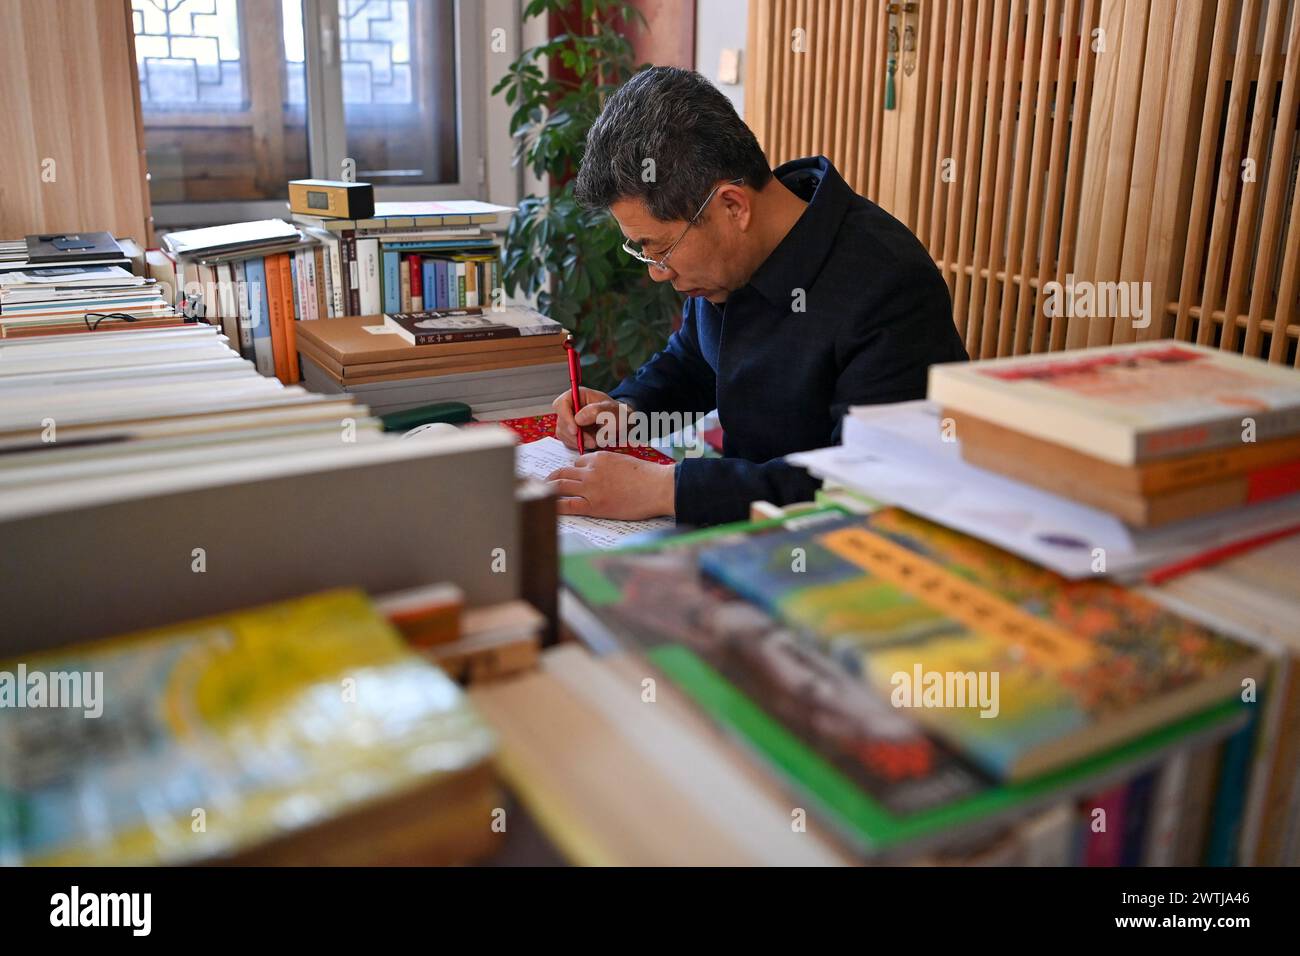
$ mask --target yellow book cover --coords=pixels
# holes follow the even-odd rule
[[[411,651],[360,590],[336,590],[0,664],[0,864],[68,865],[182,863],[226,856],[479,764],[493,754],[494,738],[454,681]]]

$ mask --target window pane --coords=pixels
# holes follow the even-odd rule
[[[455,72],[455,26],[452,0],[340,0],[341,69],[348,155],[355,160],[357,180],[390,185],[451,183],[458,179]]]
[[[288,180],[308,176],[302,0],[131,0],[151,193],[153,203],[239,201],[286,198]]]

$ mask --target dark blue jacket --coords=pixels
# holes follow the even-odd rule
[[[811,499],[820,482],[782,460],[786,454],[839,444],[842,418],[850,406],[924,398],[929,365],[968,358],[954,325],[948,288],[926,249],[907,227],[870,201],[854,193],[826,158],[813,156],[781,165],[774,175],[809,204],[790,232],[744,286],[730,294],[722,309],[700,297],[685,301],[682,326],[660,351],[610,393],[646,412],[705,412],[717,407],[725,436],[723,459],[687,459],[677,466],[675,490],[677,521],[684,524],[711,524],[747,518],[749,502],[759,499],[784,504]]]

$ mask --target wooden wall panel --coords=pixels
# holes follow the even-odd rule
[[[1137,125],[1137,109],[1141,94],[1149,3],[1144,0],[1103,0],[1095,44],[1097,71],[1090,104],[1089,133],[1085,155],[1078,237],[1072,271],[1076,281],[1104,282],[1118,279],[1126,224],[1140,211],[1128,209]],[[1072,348],[1105,343],[1113,332],[1111,317],[1066,317],[1066,346]]]
[[[923,0],[913,21],[920,44],[914,74],[896,73],[897,109],[884,110],[884,81],[889,22],[885,3],[871,0],[851,4],[830,22],[819,15],[817,0],[757,0],[751,6],[756,44],[749,57],[754,102],[748,117],[773,162],[820,152],[830,156],[854,187],[911,226],[930,249],[950,284],[956,324],[973,356],[1047,349],[1049,328],[1037,321],[1040,285],[1057,277],[1057,247],[1073,248],[1073,236],[1062,242],[1061,231],[1077,228],[1083,147],[1081,132],[1087,128],[1092,61],[1080,55],[1098,15],[1097,0]],[[808,111],[813,120],[801,127],[782,124],[779,119],[802,113],[814,90],[799,80],[807,74],[797,57],[774,43],[806,19],[831,26],[826,49],[859,97],[848,99],[848,129],[829,129],[837,113]],[[797,80],[782,87],[783,70]]]
[[[1045,19],[1045,55],[1043,89],[1036,102],[1033,183],[1028,203],[1026,234],[1018,282],[1013,354],[1047,351],[1050,340],[1050,319],[1040,304],[1038,293],[1057,269],[1062,205],[1046,199],[1065,195],[1067,150],[1070,142],[1068,111],[1082,104],[1077,91],[1072,102],[1057,91],[1076,90],[1082,64],[1076,52],[1083,41],[1080,25],[1091,21],[1088,10],[1080,11],[1079,0],[1063,0],[1059,12],[1050,9]]]
[[[1200,294],[1199,314],[1202,318],[1197,327],[1196,342],[1210,344],[1216,330],[1216,323],[1205,318],[1211,316],[1226,282],[1233,219],[1232,212],[1242,181],[1237,172],[1241,167],[1248,98],[1251,92],[1249,83],[1250,57],[1234,55],[1227,98],[1228,105],[1222,142],[1217,144],[1220,158],[1211,209],[1211,227]],[[1245,0],[1239,22],[1239,36],[1253,37],[1257,26],[1260,6],[1257,0]],[[1197,172],[1208,176],[1210,169],[1202,169]],[[1211,135],[1208,128],[1203,128],[1203,136]]]
[[[1101,13],[1097,0],[984,0],[974,3],[924,2],[922,15],[931,17],[922,61],[938,60],[939,87],[924,98],[920,123],[925,137],[917,162],[920,211],[914,226],[949,280],[956,324],[972,357],[1015,354],[1063,346],[1066,328],[1045,313],[1042,289],[1050,282],[1064,282],[1072,265],[1084,190],[1083,171],[1094,69],[1090,40]]]
[[[1275,301],[1273,297],[1279,252],[1284,241],[1289,245],[1290,255],[1281,259],[1283,270],[1289,270],[1293,282],[1300,260],[1300,190],[1297,186],[1296,171],[1300,165],[1300,131],[1293,131],[1300,113],[1300,7],[1291,12],[1290,31],[1285,43],[1285,64],[1270,60],[1269,75],[1273,76],[1278,68],[1284,71],[1276,120],[1271,123],[1273,142],[1266,167],[1269,172],[1262,204],[1258,253],[1250,279],[1249,303],[1243,347],[1246,354],[1257,355],[1262,348],[1268,312],[1273,314],[1273,322],[1268,330],[1270,335],[1269,358],[1274,361],[1281,361],[1296,331],[1290,322],[1297,298],[1293,284],[1288,295],[1284,289]],[[1267,108],[1267,98],[1257,97],[1256,126],[1266,129],[1271,120],[1260,108]],[[1289,218],[1289,235],[1284,239],[1282,235],[1288,188],[1294,193]],[[1273,57],[1278,48],[1266,42],[1266,57]],[[1293,360],[1300,366],[1300,351]],[[1263,143],[1257,155],[1262,155]]]
[[[1144,272],[1153,289],[1153,302],[1158,305],[1149,327],[1136,330],[1138,339],[1166,338],[1173,333],[1173,321],[1162,304],[1176,297],[1190,218],[1193,177],[1187,171],[1196,169],[1200,126],[1187,120],[1200,115],[1201,105],[1212,92],[1206,87],[1213,44],[1204,40],[1212,36],[1217,4],[1212,0],[1186,0],[1177,7],[1169,50],[1169,70],[1159,123],[1160,141],[1156,149],[1157,163],[1151,190],[1151,211],[1144,251]],[[1154,110],[1143,108],[1144,123],[1154,125]]]
[[[1164,306],[1175,336],[1300,366],[1300,313],[1296,273],[1300,259],[1300,203],[1295,186],[1300,160],[1300,92],[1296,74],[1300,67],[1300,11],[1293,0],[1222,0],[1216,5],[1204,103],[1193,130],[1198,143],[1186,240],[1181,255],[1182,274],[1173,299]]]
[[[795,158],[820,154],[828,156],[855,190],[874,199],[880,197],[882,173],[892,182],[896,172],[892,157],[882,172],[882,154],[866,145],[881,143],[886,134],[884,123],[884,57],[887,41],[884,5],[878,0],[751,0],[749,42],[746,60],[746,121],[756,134],[773,166]]]
[[[16,238],[32,232],[106,230],[150,244],[149,204],[130,13],[127,0],[71,0],[67,2],[31,2],[27,0],[0,0],[0,155],[0,238]]]
[[[1300,366],[1300,189],[1300,16],[1292,0],[921,0],[915,18],[921,48],[913,76],[898,73],[897,110],[883,110],[888,14],[883,0],[752,0],[749,119],[774,164],[799,155],[828,154],[855,188],[907,223],[927,245],[950,284],[956,324],[972,356],[984,357],[1171,336]],[[1124,309],[1062,315],[1048,309],[1048,291],[1062,292],[1071,279],[1104,297],[1117,283],[1140,297]],[[790,51],[791,30],[811,30],[805,52]]]

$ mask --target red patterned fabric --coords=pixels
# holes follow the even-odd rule
[[[513,430],[519,437],[521,443],[529,443],[555,434],[556,415],[552,413],[545,415],[503,420],[497,423]],[[629,455],[644,460],[664,464],[671,464],[674,460],[655,449],[645,446],[638,447],[624,447],[616,449],[606,449]]]

